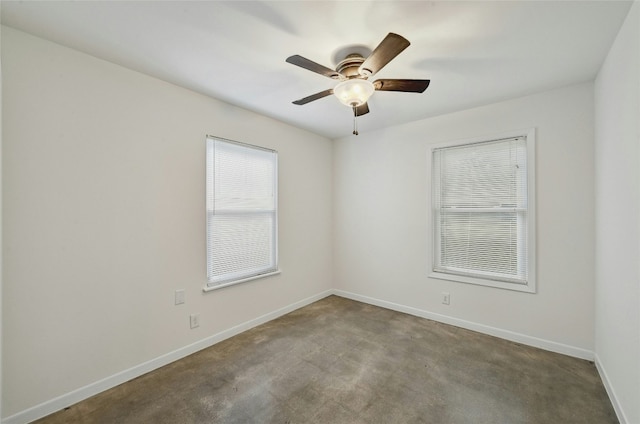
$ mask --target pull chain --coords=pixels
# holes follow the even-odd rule
[[[354,117],[354,128],[353,133],[354,135],[358,135],[357,124],[357,108],[354,103],[353,107]]]

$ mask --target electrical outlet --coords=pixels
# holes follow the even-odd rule
[[[192,329],[196,328],[200,326],[200,318],[199,314],[191,314],[190,317],[190,328]]]
[[[442,292],[442,304],[446,305],[450,305],[450,294],[447,292]]]
[[[175,290],[175,305],[184,304],[185,302],[185,289]]]

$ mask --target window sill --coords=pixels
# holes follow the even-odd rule
[[[497,288],[528,293],[536,293],[535,285],[531,281],[527,284],[510,283],[508,282],[477,278],[453,274],[449,274],[438,272],[430,272],[428,277],[436,279],[445,280],[464,283]]]
[[[219,284],[210,286],[206,284],[203,288],[203,292],[209,292],[238,284],[254,280],[272,276],[282,273],[280,269],[267,273],[241,279],[224,283]]]

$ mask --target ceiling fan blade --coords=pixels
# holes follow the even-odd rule
[[[396,79],[380,79],[373,82],[376,91],[389,91],[412,92],[420,93],[424,92],[429,85],[430,80],[397,79]]]
[[[293,104],[299,105],[303,105],[316,100],[327,96],[333,94],[333,89],[329,89],[306,97],[295,101],[293,101]]]
[[[369,113],[369,108],[367,103],[362,104],[362,105],[355,108],[354,113],[355,116],[361,116],[365,114]]]
[[[328,77],[334,79],[340,79],[340,74],[336,71],[319,64],[303,57],[299,55],[294,55],[287,58],[286,61],[287,62],[311,71]]]
[[[393,33],[389,33],[362,64],[359,68],[359,72],[363,75],[372,75],[376,73],[380,70],[400,53],[410,45],[410,42],[400,35]]]

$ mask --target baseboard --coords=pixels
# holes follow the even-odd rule
[[[269,313],[243,323],[156,358],[63,395],[13,415],[2,420],[2,424],[25,424],[41,418],[109,389],[133,379],[199,351],[252,328],[272,320],[333,294],[333,290],[328,290],[301,300]]]
[[[628,424],[629,422],[625,414],[621,404],[619,402],[615,392],[604,367],[596,354],[595,357],[595,364],[606,391],[608,395],[613,407],[615,411],[620,424]]]
[[[594,360],[594,352],[584,349],[538,338],[506,330],[485,325],[448,316],[427,311],[378,299],[340,290],[333,289],[333,294],[343,297],[377,306],[444,323],[471,330],[534,347],[587,360]]]

